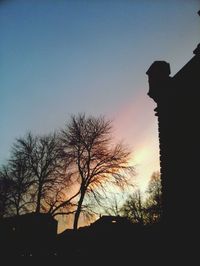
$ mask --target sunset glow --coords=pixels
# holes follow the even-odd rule
[[[1,41],[0,45],[1,63],[0,119],[1,123],[0,140],[0,163],[4,165],[10,154],[10,148],[16,138],[23,136],[29,131],[35,134],[44,134],[60,130],[69,119],[71,114],[83,113],[97,117],[101,115],[113,121],[113,141],[121,141],[128,146],[132,152],[132,158],[130,163],[134,165],[137,173],[135,180],[141,190],[145,191],[150,177],[154,171],[159,171],[160,166],[159,157],[158,122],[154,114],[155,104],[147,95],[149,87],[146,72],[154,60],[165,60],[170,63],[172,77],[191,57],[195,46],[199,41],[199,18],[196,14],[199,7],[198,1],[184,1],[184,5],[179,0],[161,1],[40,1],[36,4],[33,0],[21,1],[2,1],[0,12],[1,22]]]
[[[199,227],[197,215],[198,175],[198,156],[192,156],[198,147],[199,100],[198,96],[200,80],[200,45],[199,41],[200,17],[199,0],[94,0],[47,0],[43,1],[27,0],[0,0],[0,77],[0,233],[1,261],[18,260],[31,257],[39,264],[44,261],[47,265],[55,259],[57,266],[64,262],[70,265],[94,263],[98,260],[101,265],[108,263],[126,265],[172,264],[179,260],[194,265],[198,258],[196,243]],[[188,194],[189,180],[192,188]],[[188,217],[188,209],[193,216]]]

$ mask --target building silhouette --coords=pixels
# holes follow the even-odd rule
[[[162,222],[169,238],[171,238],[171,243],[176,243],[180,244],[186,248],[194,247],[194,242],[197,237],[198,227],[198,217],[199,171],[199,152],[200,132],[199,128],[200,116],[200,100],[199,96],[200,84],[200,43],[193,52],[194,55],[189,62],[184,65],[172,78],[170,75],[170,64],[164,61],[155,61],[150,67],[146,73],[149,79],[149,90],[148,95],[158,104],[154,114],[158,117],[160,153],[161,179],[162,187],[163,218]]]
[[[0,219],[0,247],[1,245],[0,254],[3,250],[2,255],[7,256],[11,254],[14,256],[47,256],[52,255],[55,251],[55,242],[57,234],[57,222],[51,215],[43,213],[28,213],[26,214]]]

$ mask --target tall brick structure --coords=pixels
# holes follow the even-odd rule
[[[199,183],[200,177],[200,128],[200,98],[199,94],[200,90],[200,43],[193,52],[194,55],[188,63],[177,73],[172,78],[170,75],[170,64],[164,61],[155,61],[150,67],[146,73],[149,79],[149,90],[148,94],[157,104],[155,111],[158,118],[159,134],[160,152],[161,179],[163,190],[163,224],[181,235],[186,235],[190,236],[190,232],[195,232],[198,226],[199,195],[200,191]]]

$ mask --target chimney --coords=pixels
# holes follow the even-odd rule
[[[149,81],[149,90],[148,95],[156,102],[158,102],[162,94],[165,93],[166,88],[170,79],[169,74],[170,76],[170,64],[164,61],[155,61],[150,67],[147,71],[146,74],[148,75]]]

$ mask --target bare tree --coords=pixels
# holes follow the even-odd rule
[[[8,170],[7,166],[2,166],[0,170],[0,218],[7,216],[9,216],[12,212],[11,202],[12,188],[13,188],[12,181],[9,177]]]
[[[161,217],[162,213],[161,189],[160,174],[159,172],[154,172],[151,177],[149,182],[148,189],[147,187],[145,198],[142,197],[140,190],[136,190],[132,195],[131,194],[125,202],[121,210],[124,216],[128,217],[133,223],[139,223],[144,225],[147,224],[151,224],[159,221]]]
[[[154,223],[160,221],[162,214],[162,190],[160,177],[160,173],[158,172],[154,172],[151,177],[147,191],[148,196],[146,202],[146,211],[148,214],[149,223]]]
[[[49,194],[57,193],[59,194],[60,189],[59,185],[66,181],[65,174],[61,173],[60,168],[61,166],[59,156],[58,140],[55,134],[54,135],[40,136],[34,136],[30,133],[23,138],[17,139],[13,149],[15,156],[22,156],[24,160],[28,166],[31,172],[33,180],[33,187],[32,196],[35,197],[35,202],[36,206],[35,208],[35,212],[38,213],[42,211],[46,212],[48,211],[48,207],[45,201]],[[55,189],[58,188],[58,191]]]
[[[86,117],[85,115],[79,115],[77,116],[72,116],[70,122],[62,132],[60,138],[62,145],[62,157],[70,161],[70,168],[79,187],[80,194],[78,200],[77,207],[74,218],[74,229],[77,230],[79,217],[82,209],[84,199],[86,195],[93,195],[98,202],[98,189],[104,189],[107,182],[122,188],[128,183],[127,172],[134,169],[128,166],[128,161],[130,157],[130,152],[122,144],[112,145],[111,126],[111,122],[107,121],[103,118]]]
[[[108,197],[106,203],[108,204],[104,204],[104,212],[108,215],[114,216],[118,216],[122,215],[122,199],[121,195],[118,194],[120,193],[110,193]]]
[[[144,204],[140,190],[136,190],[132,195],[130,195],[124,204],[121,210],[121,211],[125,217],[129,218],[133,223],[138,223],[144,225],[146,222],[146,215],[145,217],[146,212]]]
[[[18,215],[27,210],[29,204],[33,203],[31,199],[30,195],[28,192],[29,189],[33,183],[32,174],[31,176],[31,171],[28,166],[26,161],[22,155],[18,154],[12,153],[11,158],[8,163],[8,172],[9,178],[12,182],[12,188],[10,192],[11,194],[11,203],[15,214]]]
[[[26,210],[26,206],[30,203],[28,199],[28,190],[31,185],[32,180],[31,179],[31,174],[26,164],[26,162],[21,156],[17,156],[17,158],[13,153],[11,157],[12,158],[8,161],[7,165],[2,167],[0,171],[1,193],[1,206],[7,206],[6,209],[6,215],[10,216],[11,215],[18,215],[25,210]]]

